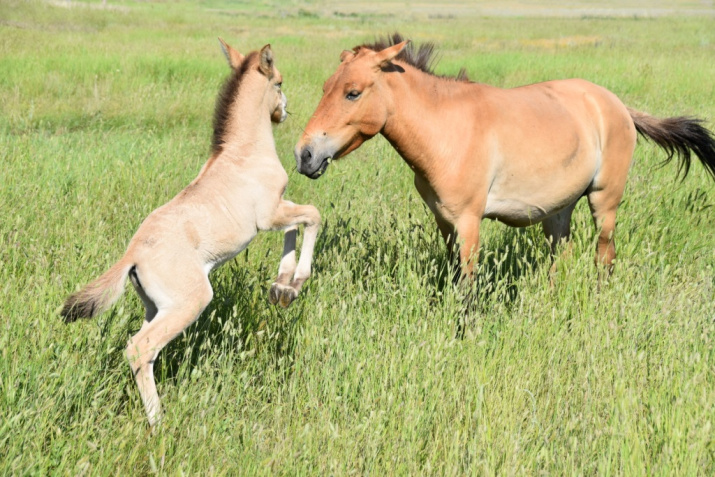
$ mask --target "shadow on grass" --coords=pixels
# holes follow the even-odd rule
[[[288,312],[268,304],[269,283],[264,278],[273,276],[279,264],[272,261],[281,254],[270,254],[270,258],[260,260],[259,265],[245,263],[249,260],[244,253],[211,276],[214,298],[196,321],[160,351],[154,366],[155,380],[162,396],[161,387],[172,380],[183,386],[193,381],[192,377],[195,370],[206,370],[206,361],[219,360],[217,367],[234,366],[248,370],[252,375],[249,379],[259,386],[264,373],[260,366],[273,366],[287,377],[296,345],[296,328],[305,316],[305,303],[300,298],[293,303]],[[120,306],[114,308],[95,322],[103,342],[114,351],[96,355],[96,369],[110,370],[116,381],[116,370],[123,370],[127,377],[131,376],[124,352],[127,340],[138,331],[143,322],[144,309],[135,293],[129,287]],[[127,406],[141,406],[135,383],[130,378],[118,385],[122,390],[122,395],[116,402],[115,413],[126,413]],[[80,411],[85,405],[83,396],[94,394],[97,383],[87,383],[90,388],[79,394],[75,411]],[[211,379],[213,365],[209,363],[207,379]],[[223,384],[218,382],[212,385],[218,392]]]
[[[155,376],[158,384],[174,381],[191,381],[192,373],[213,357],[233,360],[252,374],[250,379],[259,387],[265,373],[261,366],[272,366],[274,374],[289,380],[298,341],[296,330],[304,318],[310,302],[298,299],[287,312],[270,305],[267,300],[270,283],[266,278],[274,276],[279,252],[264,256],[256,267],[245,254],[228,263],[211,277],[215,297],[196,322],[160,352],[155,365]],[[448,262],[446,248],[435,227],[392,216],[384,234],[375,233],[373,226],[363,229],[352,227],[350,219],[338,219],[335,224],[325,223],[317,240],[313,272],[315,278],[330,270],[336,257],[346,257],[352,281],[363,281],[372,274],[385,274],[397,285],[407,269],[420,278],[418,285],[430,296],[429,307],[436,306],[442,295],[454,289],[452,268]],[[489,315],[490,306],[497,301],[508,306],[517,300],[522,278],[534,272],[547,273],[550,260],[540,227],[521,229],[502,227],[481,250],[481,255],[473,283],[468,293],[458,290],[464,300],[464,326],[469,328]],[[117,341],[123,347],[128,337],[136,333],[142,321],[137,317],[132,317],[129,326],[117,327],[117,321],[128,320],[114,309],[101,324],[101,335]],[[102,369],[128,368],[123,352],[107,354],[100,358]],[[134,382],[126,386],[117,411],[122,412],[129,401],[137,398]],[[126,306],[137,315],[142,308],[135,296]],[[311,293],[309,281],[304,292]]]
[[[288,313],[268,303],[269,285],[261,277],[271,276],[278,264],[262,262],[259,268],[245,266],[240,259],[224,266],[225,270],[213,278],[214,298],[196,322],[180,337],[171,342],[161,353],[155,364],[155,374],[158,380],[189,379],[194,369],[201,368],[204,361],[213,357],[232,360],[246,365],[237,365],[255,371],[252,381],[259,381],[264,373],[249,360],[260,357],[261,364],[284,369],[286,363],[291,363],[296,347],[296,325],[302,321],[305,311],[305,305],[302,299],[295,300]]]
[[[458,263],[450,263],[446,246],[435,226],[392,215],[387,224],[360,229],[352,227],[350,219],[339,219],[334,225],[328,224],[324,229],[324,238],[320,251],[321,256],[349,256],[352,281],[364,281],[366,275],[379,272],[387,274],[391,281],[398,284],[406,268],[421,276],[419,285],[431,297],[430,302],[435,303],[446,292],[453,289],[460,295],[465,303],[465,313],[469,315],[488,313],[490,305],[497,301],[508,306],[517,300],[523,279],[535,272],[548,274],[551,261],[549,250],[540,225],[524,228],[500,227],[497,233],[481,246],[479,260],[472,283],[458,283]],[[375,233],[378,226],[383,233]],[[384,262],[394,265],[385,267]]]

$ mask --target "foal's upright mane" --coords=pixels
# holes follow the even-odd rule
[[[433,76],[452,79],[456,81],[469,81],[465,68],[461,68],[458,74],[454,76],[439,75],[435,74],[433,68],[437,60],[434,43],[429,42],[416,46],[410,42],[397,56],[395,59],[406,63],[424,72]],[[376,39],[373,43],[356,46],[353,50],[356,54],[362,47],[373,51],[380,51],[400,43],[406,39],[399,33],[395,33],[384,37]]]
[[[221,152],[225,141],[223,137],[226,130],[230,114],[230,107],[234,101],[240,86],[242,80],[248,71],[255,63],[253,60],[258,56],[258,52],[252,52],[246,56],[239,70],[232,70],[231,74],[227,77],[216,100],[213,123],[212,153],[217,154]]]

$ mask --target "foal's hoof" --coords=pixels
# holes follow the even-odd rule
[[[281,307],[286,308],[297,298],[298,292],[293,288],[287,285],[283,285],[278,283],[273,283],[270,290],[269,295],[269,300],[272,305],[279,304]]]

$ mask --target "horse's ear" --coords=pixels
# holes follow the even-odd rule
[[[406,40],[394,45],[386,48],[381,51],[376,53],[375,60],[375,64],[378,68],[382,68],[386,66],[391,61],[406,47],[410,40]]]
[[[349,50],[345,50],[341,53],[340,57],[340,61],[343,62],[350,58],[354,57],[355,55],[355,53],[353,51]]]
[[[273,69],[274,59],[272,50],[269,43],[261,49],[260,54],[260,59],[259,68],[262,73],[269,78],[272,78],[273,74]]]
[[[223,52],[227,60],[230,67],[234,69],[237,69],[243,61],[244,57],[242,54],[235,50],[222,39],[218,37]]]

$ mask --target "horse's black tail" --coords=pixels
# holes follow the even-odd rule
[[[715,137],[711,131],[702,126],[702,120],[688,117],[656,118],[647,114],[628,108],[629,112],[638,133],[647,138],[652,140],[669,154],[664,163],[670,162],[676,154],[679,158],[678,175],[683,171],[683,178],[688,174],[691,163],[691,151],[698,157],[710,175],[715,179]]]

